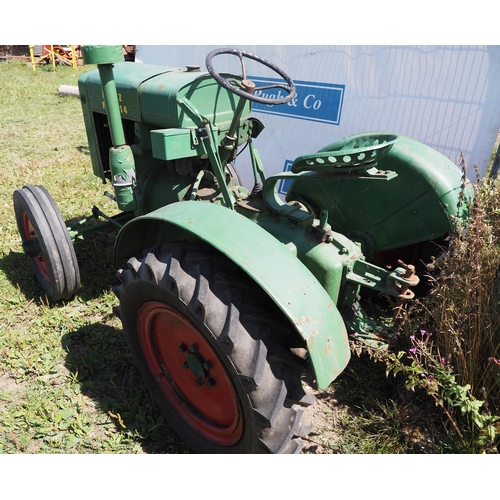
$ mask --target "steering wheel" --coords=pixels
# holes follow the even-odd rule
[[[254,102],[269,105],[276,105],[288,102],[295,97],[296,93],[295,84],[287,74],[282,70],[269,61],[255,54],[241,50],[228,48],[224,49],[217,49],[209,53],[206,58],[206,66],[209,73],[217,82],[220,85],[229,91],[239,96]],[[247,79],[244,58],[253,60],[269,68],[280,76],[287,84],[279,83],[258,87],[252,81]],[[241,63],[243,80],[241,82],[233,78],[224,78],[213,69],[212,62],[214,57],[223,54],[235,55],[239,57]],[[288,95],[280,98],[266,98],[257,96],[252,93],[273,88],[283,89]]]

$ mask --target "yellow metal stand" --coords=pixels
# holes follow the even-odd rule
[[[35,56],[35,51],[34,49],[35,45],[29,45],[32,68],[34,72],[38,64],[50,62],[53,67],[54,72],[56,68],[56,61],[61,64],[71,66],[75,69],[77,69],[77,61],[75,47],[74,45],[42,45],[41,56]]]

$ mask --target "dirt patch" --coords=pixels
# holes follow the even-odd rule
[[[7,373],[3,373],[5,374],[0,375],[0,390],[6,391],[12,393],[20,391],[24,389],[24,385],[21,383],[17,383],[14,377]]]
[[[316,393],[316,403],[307,409],[304,418],[313,428],[307,437],[302,438],[304,443],[303,453],[308,454],[324,454],[333,453],[331,445],[341,440],[340,434],[335,431],[336,423],[336,413],[339,411],[338,406],[338,400],[334,391],[333,393]]]

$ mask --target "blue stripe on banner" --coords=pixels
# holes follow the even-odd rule
[[[288,103],[281,105],[267,105],[259,103],[253,103],[253,110],[264,113],[291,117],[336,125],[340,124],[345,85],[313,82],[295,81],[297,95]],[[286,96],[286,92],[278,88],[272,89],[258,90],[254,93],[257,96],[274,99]],[[255,83],[257,87],[279,83],[283,83],[283,80],[270,78],[248,77]]]
[[[278,185],[277,190],[279,194],[286,195],[292,181],[291,179],[281,179],[278,181]],[[286,160],[283,168],[283,172],[287,172],[291,171],[291,169],[293,162],[294,161]]]

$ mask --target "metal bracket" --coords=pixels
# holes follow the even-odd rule
[[[400,262],[401,266],[392,271],[389,271],[362,260],[355,260],[346,275],[346,280],[397,298],[400,302],[414,298],[414,293],[408,287],[416,286],[419,282],[419,278],[414,272],[414,267]]]
[[[227,208],[234,209],[234,203],[229,189],[226,184],[224,170],[218,150],[218,146],[215,141],[213,135],[213,130],[209,120],[201,115],[190,101],[185,97],[177,101],[178,105],[190,116],[198,127],[197,132],[198,138],[203,144],[212,166],[223,196],[224,203]]]

